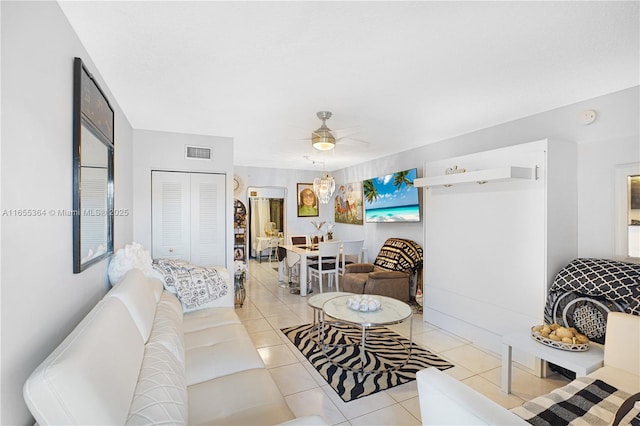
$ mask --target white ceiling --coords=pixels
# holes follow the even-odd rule
[[[318,169],[302,157],[324,161],[330,171],[633,86],[639,85],[639,1],[580,2],[402,2],[310,2],[126,1],[122,2],[60,1],[60,4],[133,128],[233,137],[235,146],[234,165],[305,169]],[[329,128],[359,130],[351,137],[370,142],[365,144],[340,140],[333,153],[314,152],[306,138],[321,124],[315,113],[322,110],[332,111]]]

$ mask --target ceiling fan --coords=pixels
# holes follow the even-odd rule
[[[320,151],[328,151],[335,148],[336,142],[347,137],[348,135],[337,137],[335,136],[334,131],[327,127],[326,122],[333,114],[329,111],[319,111],[316,115],[322,121],[322,125],[319,128],[312,132],[311,140],[313,148]],[[363,141],[357,141],[360,142],[366,143]]]

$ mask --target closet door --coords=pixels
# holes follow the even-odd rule
[[[170,258],[181,259],[189,261],[191,257],[190,212],[191,187],[190,180],[190,174],[186,173],[152,171],[152,258]]]
[[[219,174],[152,171],[152,258],[172,258],[181,259],[202,266],[218,266],[226,264],[225,209],[225,175]]]
[[[203,266],[216,266],[225,265],[225,249],[226,245],[225,230],[225,176],[220,174],[191,173],[191,263]]]

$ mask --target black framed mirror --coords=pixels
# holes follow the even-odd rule
[[[73,272],[78,273],[113,253],[114,211],[114,187],[113,183],[114,169],[114,112],[103,92],[80,58],[74,59],[73,103]]]

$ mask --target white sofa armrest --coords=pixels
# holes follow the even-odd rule
[[[428,368],[418,372],[416,376],[422,421],[422,425],[528,425],[524,420],[488,398],[436,368]]]

